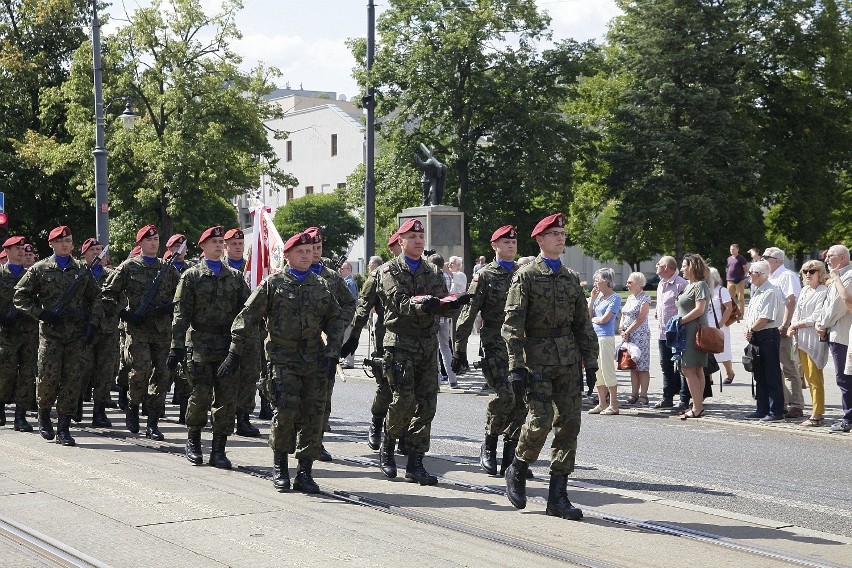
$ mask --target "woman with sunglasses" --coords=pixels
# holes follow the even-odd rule
[[[796,339],[798,353],[803,373],[808,382],[813,406],[811,416],[799,424],[804,427],[823,426],[824,400],[824,381],[823,370],[828,360],[828,352],[827,343],[821,342],[814,326],[815,320],[821,311],[827,294],[825,265],[820,261],[811,259],[802,266],[801,272],[803,283],[802,291],[799,296],[790,326],[787,332],[788,336]]]

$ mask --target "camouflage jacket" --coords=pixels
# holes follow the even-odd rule
[[[378,317],[378,322],[383,322],[384,314],[384,308],[382,304],[378,290],[379,277],[381,266],[372,271],[363,285],[360,292],[356,307],[355,314],[351,323],[354,328],[359,329],[364,327],[368,322],[371,310],[375,309]]]
[[[231,351],[240,354],[246,341],[251,341],[261,323],[265,323],[267,334],[265,341],[265,351],[268,362],[278,364],[294,364],[317,361],[324,357],[338,358],[345,326],[340,316],[340,308],[324,280],[311,272],[301,283],[286,269],[267,276],[250,296],[231,327]],[[323,342],[322,333],[326,334],[327,344]]]
[[[104,316],[101,320],[98,331],[99,333],[108,334],[114,334],[118,332],[118,327],[119,321],[116,313],[107,313],[106,308],[104,311]],[[93,276],[94,281],[102,291],[109,278],[115,271],[115,269],[110,267],[103,267],[99,277]]]
[[[589,368],[597,368],[598,347],[597,338],[589,318],[586,297],[580,285],[578,274],[562,265],[555,274],[539,255],[534,262],[520,268],[513,277],[507,296],[502,334],[508,348],[510,369],[548,365],[569,365],[576,364],[582,359]]]
[[[400,337],[418,338],[423,339],[437,339],[437,320],[435,314],[425,311],[422,306],[411,302],[412,297],[420,295],[430,295],[441,299],[448,294],[444,279],[437,267],[425,259],[421,260],[416,272],[412,273],[405,259],[405,255],[401,254],[379,268],[380,276],[378,292],[385,306],[385,322],[386,332],[384,343],[385,347],[392,347],[400,343]],[[443,312],[442,316],[451,317],[453,312]]]
[[[356,308],[356,301],[352,296],[343,278],[336,271],[329,268],[332,264],[331,260],[323,258],[322,263],[323,267],[320,273],[320,277],[324,279],[335,298],[341,310],[340,316],[344,326],[344,328],[350,324],[353,318]]]
[[[193,345],[192,360],[200,362],[221,361],[229,347],[231,339],[230,330],[235,318],[242,308],[249,296],[249,289],[240,272],[231,268],[224,262],[218,276],[203,262],[188,269],[181,275],[174,299],[176,303],[172,327],[172,337],[171,348],[185,348],[187,342]]]
[[[44,309],[52,309],[70,287],[78,275],[82,275],[83,283],[69,302],[59,325],[51,326],[41,323],[40,332],[44,337],[68,339],[82,333],[86,324],[98,325],[103,315],[103,306],[101,301],[99,288],[85,264],[71,258],[65,270],[61,269],[53,255],[36,263],[26,271],[15,287],[14,298],[15,307],[36,320]]]
[[[172,303],[175,293],[179,277],[177,270],[158,259],[150,265],[145,264],[142,256],[136,256],[128,259],[121,263],[108,280],[103,290],[103,297],[106,313],[111,316],[118,314],[124,304],[122,295],[126,296],[129,310],[134,311],[139,305],[149,285],[162,268],[164,274],[160,285],[141,326],[126,323],[127,333],[145,333],[159,335],[170,334],[173,312],[167,310],[158,313],[154,311],[157,307]]]
[[[0,267],[0,315],[8,315],[14,307],[13,299],[15,287],[19,281],[23,278],[26,273],[25,268],[18,277],[9,269],[8,265],[5,264]],[[21,333],[33,333],[37,331],[37,322],[32,319],[19,312],[14,327],[9,328]],[[0,330],[7,329],[0,325]]]
[[[508,271],[495,260],[485,266],[473,275],[468,291],[473,296],[469,304],[463,307],[457,322],[454,351],[466,353],[468,339],[471,333],[477,313],[482,313],[483,325],[481,332],[481,338],[483,342],[503,344],[501,329],[504,320],[506,300],[511,278],[517,271],[517,264],[512,271]]]

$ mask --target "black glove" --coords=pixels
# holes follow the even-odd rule
[[[454,302],[455,306],[460,308],[470,303],[472,299],[473,295],[471,294],[465,293],[459,295]]]
[[[155,315],[173,315],[174,311],[174,303],[167,303],[156,307],[151,310]]]
[[[83,340],[85,345],[90,345],[94,340],[97,328],[93,323],[87,323],[85,329],[84,334],[84,338]]]
[[[423,310],[429,313],[433,312],[438,309],[441,305],[440,299],[432,296],[431,296],[426,299],[420,304]]]
[[[465,368],[469,369],[469,364],[467,358],[466,353],[460,352],[454,352],[452,357],[451,368],[453,372],[460,375]]]
[[[355,352],[357,348],[359,343],[361,330],[357,330],[357,331],[353,328],[349,338],[347,340],[341,347],[340,356],[343,358],[347,357]]]
[[[44,309],[38,317],[39,320],[42,321],[48,325],[55,326],[59,324],[62,320],[61,316],[49,309]]]
[[[0,317],[0,325],[11,328],[15,326],[18,315],[19,312],[13,306],[6,314]]]
[[[324,371],[326,379],[331,380],[336,376],[336,372],[338,363],[338,359],[331,357],[325,357],[324,362]]]
[[[119,314],[119,319],[126,322],[137,326],[141,326],[144,324],[145,318],[133,312],[128,309],[123,309]]]
[[[166,363],[168,368],[172,371],[176,370],[181,362],[185,359],[186,353],[186,348],[171,348],[168,354]]]
[[[589,389],[593,388],[597,381],[596,376],[597,368],[592,368],[586,367],[585,370],[586,383]]]
[[[227,356],[217,370],[217,378],[222,379],[234,373],[239,366],[240,360],[240,355],[236,353],[229,351]]]
[[[510,371],[509,380],[514,383],[515,382],[519,382],[524,385],[528,382],[529,372],[527,369],[522,367],[523,368],[515,368]]]

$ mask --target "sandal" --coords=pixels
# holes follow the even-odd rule
[[[649,405],[649,401],[648,396],[644,396],[640,395],[639,397],[638,395],[638,404],[641,405],[645,406]]]
[[[684,413],[685,414],[680,415],[680,419],[682,420],[686,420],[689,418],[700,418],[704,413],[705,409],[701,409],[703,410],[697,414],[695,414],[693,409],[691,409]]]
[[[605,409],[599,404],[594,407],[588,410],[588,414],[599,414]]]
[[[728,385],[732,384],[734,379],[734,377],[733,375],[724,379],[723,384]]]
[[[800,426],[805,427],[820,427],[824,425],[824,418],[816,419],[812,418],[808,418],[799,424]]]
[[[626,404],[632,405],[637,403],[640,397],[636,395],[632,395],[627,399]]]
[[[610,406],[600,412],[600,414],[605,415],[618,415],[620,410],[616,409],[615,409]]]

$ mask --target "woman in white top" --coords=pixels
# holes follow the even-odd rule
[[[808,382],[813,406],[811,416],[799,424],[804,427],[822,426],[824,409],[824,382],[823,369],[828,361],[828,348],[826,342],[821,342],[813,324],[821,311],[827,294],[825,265],[820,261],[811,259],[802,266],[801,273],[804,284],[800,293],[790,326],[787,332],[788,336],[796,338],[797,349],[803,373]]]
[[[707,282],[712,291],[712,307],[708,310],[707,317],[709,325],[717,325],[713,315],[714,309],[719,328],[724,332],[724,352],[714,355],[716,361],[724,366],[726,373],[724,384],[732,384],[735,375],[732,364],[730,328],[727,323],[733,310],[732,299],[722,280],[719,271],[714,267],[710,267],[708,274]]]
[[[457,256],[450,256],[448,263],[448,268],[450,269],[453,280],[453,284],[452,289],[449,290],[450,293],[462,293],[467,291],[467,278],[463,270],[463,263],[461,258]]]

